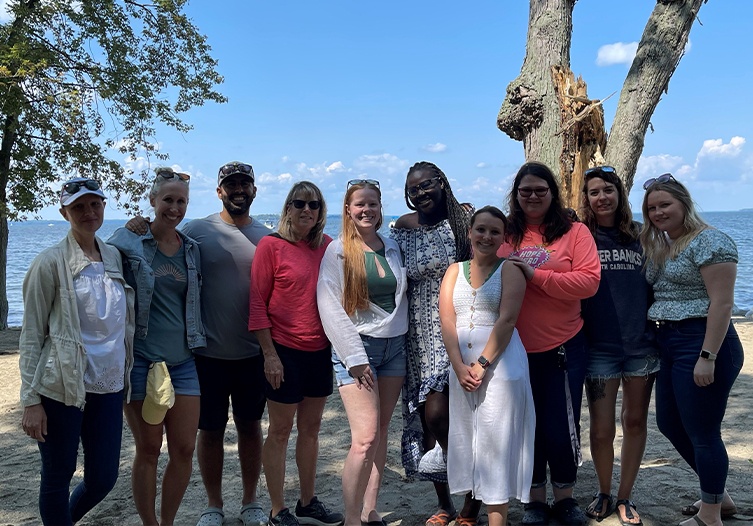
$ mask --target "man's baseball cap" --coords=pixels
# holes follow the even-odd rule
[[[80,177],[69,179],[62,186],[60,197],[62,206],[67,206],[71,204],[81,197],[88,194],[94,194],[106,200],[106,197],[102,190],[99,182],[95,179]]]
[[[221,185],[224,179],[232,175],[239,174],[249,177],[254,182],[254,173],[252,165],[236,161],[231,162],[227,163],[220,168],[218,174],[218,185]]]

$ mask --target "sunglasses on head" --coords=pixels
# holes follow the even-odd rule
[[[348,181],[347,185],[348,189],[350,186],[357,185],[363,185],[367,184],[378,187],[379,189],[380,185],[379,181],[372,179],[354,179],[349,181]]]
[[[593,167],[588,169],[584,171],[584,177],[588,177],[595,174],[602,173],[616,174],[616,170],[612,167],[607,165],[603,165],[605,166]]]
[[[159,170],[156,175],[168,180],[175,178],[179,179],[186,182],[190,181],[190,177],[187,173],[176,172],[172,170]]]
[[[643,189],[648,190],[652,186],[657,183],[665,183],[671,181],[677,182],[671,173],[665,173],[655,178],[651,178],[647,180],[643,183]]]
[[[410,198],[414,198],[418,196],[419,192],[425,192],[435,187],[437,182],[441,180],[440,176],[435,176],[407,189],[407,193]]]
[[[78,192],[83,188],[90,190],[95,191],[101,188],[101,186],[99,182],[93,179],[87,179],[83,181],[74,181],[65,183],[62,188],[63,192],[70,194],[74,194]]]
[[[219,170],[222,175],[231,175],[236,173],[240,173],[253,176],[253,169],[251,165],[245,163],[235,162],[231,162],[222,166]]]
[[[307,201],[299,199],[295,199],[290,202],[296,209],[303,209],[307,204],[310,210],[317,210],[321,208],[321,203],[319,200],[315,200]]]

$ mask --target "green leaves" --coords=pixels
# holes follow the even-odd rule
[[[155,126],[159,122],[186,133],[192,127],[181,119],[181,114],[208,101],[223,103],[227,99],[215,89],[224,80],[215,70],[217,63],[210,55],[211,50],[204,37],[183,11],[185,0],[161,0],[145,3],[129,0],[90,0],[79,2],[64,0],[21,0],[11,4],[15,19],[0,26],[0,215],[13,219],[26,216],[55,201],[56,181],[78,174],[96,177],[127,209],[134,210],[137,202],[144,194],[146,173],[130,174],[111,156],[145,155],[162,159],[167,157],[156,150]]]

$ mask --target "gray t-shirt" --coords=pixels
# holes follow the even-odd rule
[[[202,315],[207,337],[207,347],[195,350],[196,354],[214,358],[236,360],[260,355],[260,347],[253,333],[248,331],[250,276],[252,262],[258,241],[273,231],[254,219],[249,225],[241,227],[226,223],[218,213],[202,219],[192,220],[181,230],[198,243],[201,257],[202,281],[201,299]]]

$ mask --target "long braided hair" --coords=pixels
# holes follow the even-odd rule
[[[445,202],[447,218],[455,239],[456,255],[456,262],[464,261],[470,259],[471,255],[471,245],[468,236],[468,231],[470,227],[470,207],[459,202],[453,194],[450,184],[446,176],[442,170],[434,164],[426,161],[422,161],[415,164],[410,168],[406,177],[404,192],[405,201],[409,209],[416,211],[417,209],[408,196],[408,185],[407,180],[414,171],[426,171],[439,178],[445,197]]]

